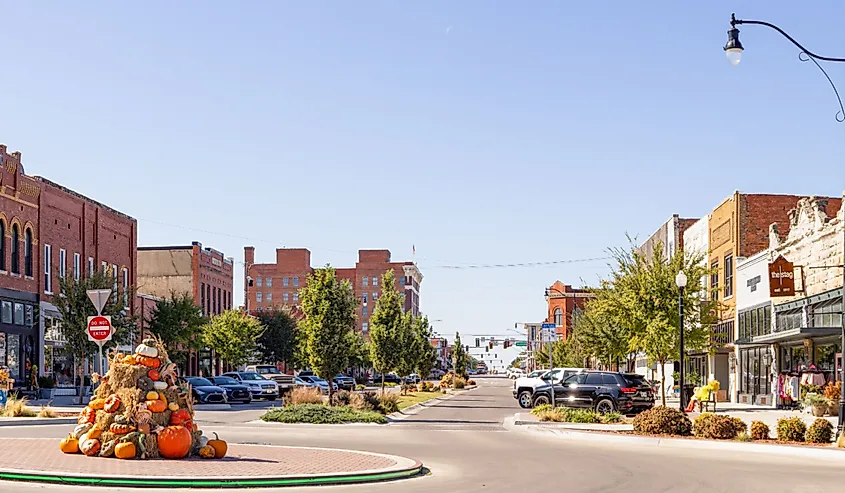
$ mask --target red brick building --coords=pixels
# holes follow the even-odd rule
[[[128,312],[132,310],[134,299],[124,295],[128,287],[135,284],[137,231],[137,223],[135,219],[42,177],[25,175],[20,152],[8,153],[6,146],[0,144],[0,231],[3,241],[0,250],[0,365],[8,366],[17,379],[23,380],[26,363],[38,364],[40,375],[54,375],[61,384],[73,384],[73,357],[64,351],[58,312],[51,301],[59,291],[59,279],[68,276],[78,278],[100,268],[114,274],[114,296],[122,297]],[[39,305],[38,318],[34,311],[35,305]]]
[[[245,294],[245,308],[249,311],[260,310],[276,306],[299,306],[299,292],[312,272],[310,251],[306,249],[276,249],[276,263],[255,263],[255,247],[247,246],[244,250],[245,274],[244,284]],[[393,269],[397,280],[397,290],[404,295],[404,310],[419,316],[420,287],[423,277],[416,265],[412,262],[392,262],[389,250],[359,250],[359,259],[354,268],[336,268],[338,278],[349,280],[360,303],[357,314],[357,326],[365,335],[369,329],[369,319],[372,315],[381,289],[381,277],[388,269]]]
[[[555,281],[555,283],[546,289],[545,296],[547,303],[547,323],[555,323],[556,327],[556,333],[561,340],[566,340],[573,330],[574,321],[580,313],[583,313],[586,301],[590,299],[594,296],[586,290],[574,288],[559,281]]]
[[[138,292],[158,298],[169,298],[172,293],[187,293],[192,296],[196,305],[201,307],[203,315],[210,317],[232,308],[233,304],[233,259],[212,248],[204,248],[200,242],[194,242],[190,245],[178,246],[157,246],[141,247],[137,248],[138,262]],[[212,375],[222,371],[222,362],[211,350],[205,349],[191,355],[184,371],[186,375]]]

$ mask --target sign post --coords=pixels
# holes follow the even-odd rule
[[[542,323],[542,338],[548,341],[548,352],[550,376],[553,369],[553,358],[552,354],[553,350],[553,345],[552,343],[555,339],[555,333],[556,327],[554,323]],[[555,389],[554,387],[555,383],[553,379],[550,379],[551,389],[551,405],[553,409],[555,406]]]
[[[101,316],[103,308],[108,301],[111,294],[111,289],[99,289],[95,290],[88,290],[87,294],[92,303],[97,311],[97,316],[88,317],[87,322],[88,340],[95,342],[98,346],[97,370],[102,376],[103,372],[103,355],[102,353],[103,345],[112,338],[112,333],[111,316]]]

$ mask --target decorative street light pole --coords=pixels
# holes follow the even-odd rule
[[[827,73],[818,62],[821,61],[845,63],[845,58],[827,57],[816,54],[808,50],[778,26],[764,21],[744,20],[736,19],[735,14],[731,14],[731,28],[728,32],[728,40],[724,48],[729,61],[733,65],[737,65],[740,61],[742,53],[744,49],[739,39],[739,31],[736,26],[742,24],[753,24],[765,26],[773,29],[778,32],[800,49],[799,58],[803,62],[812,61],[826,77],[836,96],[840,108],[835,117],[838,122],[845,122],[845,109],[837,88]],[[842,303],[842,315],[840,339],[840,350],[841,358],[839,379],[841,383],[838,418],[837,437],[841,436],[845,430],[845,231],[843,237],[843,262],[842,266],[843,270]]]
[[[684,349],[684,291],[688,281],[686,274],[681,269],[675,279],[677,287],[679,288],[679,324],[680,336],[679,340],[680,352],[680,366],[679,370],[680,378],[680,382],[679,386],[680,392],[680,409],[683,413],[686,408],[684,386]]]

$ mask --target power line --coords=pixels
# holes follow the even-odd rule
[[[582,263],[594,261],[607,260],[611,259],[613,257],[593,257],[595,258],[559,260],[536,262],[529,262],[502,264],[481,264],[459,265],[439,265],[427,266],[428,269],[434,268],[455,269],[479,269],[502,268],[510,268],[556,265],[578,263]]]

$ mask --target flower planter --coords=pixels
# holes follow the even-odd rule
[[[813,416],[818,417],[824,417],[828,410],[828,406],[814,405],[812,408],[812,412]]]
[[[839,414],[839,405],[838,401],[830,404],[827,409],[829,415],[833,417],[837,417]]]
[[[53,388],[41,388],[39,392],[40,394],[40,399],[47,400],[52,400],[54,396],[54,393],[55,389]]]

